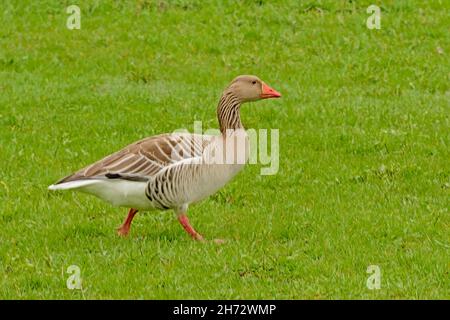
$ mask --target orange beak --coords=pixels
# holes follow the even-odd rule
[[[281,94],[263,82],[262,83],[262,90],[261,97],[262,99],[271,98],[277,98],[281,97]]]

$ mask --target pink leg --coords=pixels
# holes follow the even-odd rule
[[[203,236],[198,233],[190,224],[188,218],[186,214],[180,214],[179,216],[178,214],[178,219],[181,224],[186,231],[187,232],[191,235],[192,238],[196,240],[202,241],[204,240]]]
[[[123,223],[117,230],[118,235],[123,236],[127,236],[131,227],[131,223],[138,210],[136,209],[131,208],[124,222]]]

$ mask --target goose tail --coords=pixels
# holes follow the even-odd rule
[[[53,184],[48,187],[48,189],[53,191],[56,190],[64,190],[77,189],[91,185],[96,183],[98,181],[94,180],[75,180],[77,181],[72,181],[59,183]]]

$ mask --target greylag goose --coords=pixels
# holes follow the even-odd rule
[[[180,223],[193,239],[203,240],[203,236],[192,227],[186,214],[189,205],[212,195],[234,177],[243,167],[248,158],[248,138],[240,119],[240,108],[242,103],[264,99],[281,97],[280,93],[270,87],[257,77],[250,75],[241,75],[234,79],[224,91],[217,107],[217,114],[221,135],[203,135],[184,133],[161,134],[138,141],[62,179],[49,187],[50,190],[66,190],[71,189],[91,194],[116,206],[131,208],[124,222],[116,231],[122,236],[128,235],[132,221],[138,210],[174,210]],[[230,153],[233,157],[232,161],[217,161],[230,158]],[[231,141],[244,141],[244,143],[228,143]]]

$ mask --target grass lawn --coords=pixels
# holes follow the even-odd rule
[[[35,1],[3,0],[0,6],[0,248],[0,299],[98,299],[103,298],[136,299],[237,299],[450,299],[450,161],[450,30],[450,1],[186,1],[78,1],[81,12],[81,30],[66,29],[66,7],[76,1]],[[279,129],[280,167],[277,175],[260,176],[261,165],[249,165],[219,193],[188,210],[192,224],[207,237],[227,238],[225,245],[193,242],[184,232],[171,211],[137,214],[129,238],[119,238],[114,231],[128,212],[81,193],[47,191],[48,184],[139,139],[180,128],[193,129],[194,120],[203,121],[203,128],[217,128],[215,109],[223,88],[238,74],[255,74],[282,93],[283,98],[244,105],[241,117],[246,128]],[[374,2],[381,6],[381,30],[366,28],[367,7]],[[69,290],[66,286],[69,265],[80,266],[83,290]],[[366,285],[368,265],[380,266],[382,288],[370,291]]]

